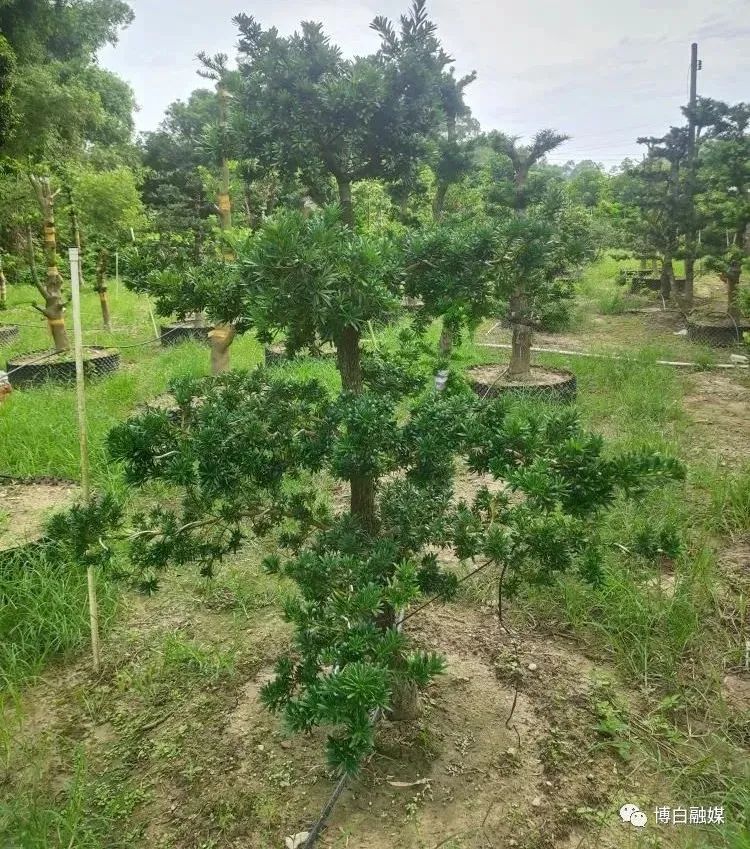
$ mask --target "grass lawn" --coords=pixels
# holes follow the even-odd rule
[[[206,347],[192,343],[164,348],[154,340],[154,331],[146,299],[131,293],[123,287],[117,292],[113,286],[110,294],[114,330],[110,333],[102,330],[97,293],[86,291],[82,297],[82,319],[85,344],[121,347],[121,370],[113,377],[92,382],[87,391],[87,412],[93,476],[99,486],[116,485],[117,480],[105,462],[103,444],[110,427],[140,404],[163,393],[172,378],[185,375],[203,375],[209,372],[209,355]],[[0,411],[0,473],[21,477],[45,475],[77,479],[79,474],[79,456],[76,426],[75,387],[47,385],[40,388],[15,390]],[[20,337],[13,345],[2,349],[3,364],[11,355],[50,348],[45,323],[29,305],[36,293],[29,287],[9,287],[9,310],[0,314],[0,322],[21,324]],[[231,349],[234,367],[252,367],[262,360],[262,347],[250,336],[237,339]]]

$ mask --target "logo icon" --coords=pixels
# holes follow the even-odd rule
[[[620,809],[619,814],[624,823],[629,823],[637,828],[643,828],[647,823],[647,815],[639,809],[637,805],[626,803]]]

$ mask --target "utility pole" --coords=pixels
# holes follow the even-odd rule
[[[686,230],[685,275],[686,279],[684,293],[686,305],[692,306],[694,294],[694,274],[696,234],[695,207],[696,146],[696,132],[695,111],[697,104],[697,72],[699,67],[697,42],[691,44],[690,85],[688,140],[688,218]]]

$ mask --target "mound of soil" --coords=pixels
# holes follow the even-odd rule
[[[572,373],[565,370],[532,365],[530,377],[521,381],[509,378],[507,374],[507,366],[503,364],[491,364],[469,368],[466,373],[476,394],[483,398],[493,398],[511,392],[515,394],[523,394],[544,400],[559,401],[571,401],[576,397],[576,378]]]

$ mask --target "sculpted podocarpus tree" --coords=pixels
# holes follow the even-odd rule
[[[491,263],[494,257],[495,227],[492,221],[465,221],[446,221],[427,229],[414,231],[406,237],[404,264],[405,294],[409,297],[421,300],[424,306],[417,314],[417,323],[423,325],[435,318],[442,318],[442,325],[439,350],[441,358],[448,357],[456,340],[467,330],[471,332],[493,309],[497,302]]]
[[[715,121],[700,152],[698,179],[700,192],[699,204],[705,214],[708,223],[705,229],[703,246],[710,267],[719,273],[727,288],[727,312],[735,322],[740,320],[739,286],[743,267],[750,252],[750,104],[742,103],[731,106],[711,100]]]
[[[442,121],[439,85],[450,60],[437,39],[435,26],[426,15],[425,0],[415,0],[408,14],[402,16],[399,31],[386,18],[376,18],[371,26],[382,38],[378,53],[347,60],[316,23],[303,22],[300,32],[284,39],[275,29],[264,31],[255,19],[242,14],[234,18],[240,29],[240,70],[243,80],[243,118],[250,149],[247,154],[289,173],[316,174],[325,170],[336,182],[343,225],[353,229],[355,222],[351,183],[371,177],[393,180],[410,171],[413,161],[427,151],[427,141]],[[339,327],[334,341],[344,389],[356,394],[362,390],[360,339],[362,324],[350,320]],[[374,496],[373,482],[365,475],[352,482],[352,512],[365,517],[371,514]]]
[[[512,329],[512,351],[508,374],[510,379],[522,381],[530,377],[530,357],[535,316],[531,297],[539,298],[544,291],[551,296],[560,291],[560,286],[555,287],[554,277],[566,268],[561,251],[563,241],[550,232],[545,235],[545,223],[538,215],[525,222],[530,204],[529,177],[532,168],[548,153],[560,146],[569,137],[546,128],[536,134],[530,145],[519,145],[517,139],[494,131],[486,138],[492,150],[507,157],[512,167],[512,211],[501,226],[506,230],[500,241],[507,243],[507,252],[500,251],[498,268],[500,287],[508,305],[508,315]]]
[[[285,605],[285,615],[295,626],[294,648],[278,661],[275,679],[264,687],[261,698],[298,732],[329,725],[328,756],[333,767],[354,774],[373,746],[378,716],[411,719],[419,712],[418,693],[444,666],[436,652],[415,650],[401,621],[421,596],[449,597],[457,587],[457,576],[440,565],[436,551],[447,546],[495,571],[510,590],[526,581],[551,582],[560,570],[574,570],[589,579],[596,577],[601,555],[597,542],[598,517],[620,490],[629,493],[682,472],[676,463],[650,454],[609,456],[600,438],[585,433],[573,412],[528,413],[501,401],[481,402],[456,375],[441,393],[432,388],[434,364],[416,338],[404,335],[396,352],[367,351],[359,358],[355,384],[346,358],[337,359],[343,390],[334,394],[318,380],[291,377],[283,370],[236,372],[205,381],[181,381],[172,386],[179,410],[152,410],[115,428],[108,441],[112,456],[124,462],[128,480],[140,485],[156,479],[174,487],[180,497],[160,502],[135,517],[131,553],[148,587],[154,587],[161,568],[198,561],[205,575],[249,537],[269,538],[265,568],[295,580],[299,593]],[[356,233],[342,223],[337,208],[311,214],[281,213],[268,221],[239,257],[242,275],[223,289],[228,318],[252,322],[261,337],[284,326],[292,347],[316,338],[336,343],[349,328],[399,315],[402,271],[397,247],[375,233]],[[453,484],[459,457],[477,470],[502,478],[523,498],[481,490],[471,503],[454,503]],[[323,493],[321,472],[351,486],[350,510],[332,513]]]
[[[661,261],[661,294],[665,300],[670,298],[675,278],[673,263],[688,225],[691,200],[687,191],[686,168],[688,157],[688,129],[672,127],[663,137],[639,137],[638,142],[647,146],[648,154],[645,160],[631,169],[624,178],[620,192],[621,200],[625,202],[626,219],[629,238],[638,254],[658,257]]]
[[[295,378],[285,370],[228,373],[206,381],[180,381],[173,385],[177,411],[151,410],[115,428],[109,439],[110,454],[124,463],[128,480],[139,485],[156,479],[174,488],[175,497],[157,503],[134,517],[131,554],[151,588],[164,566],[198,561],[205,575],[249,537],[267,539],[266,570],[293,578],[298,590],[283,610],[295,627],[294,647],[278,661],[275,678],[263,688],[262,699],[300,732],[322,724],[331,728],[327,750],[331,765],[353,774],[373,748],[378,716],[409,718],[418,713],[418,693],[444,666],[436,652],[415,649],[402,625],[405,611],[423,594],[447,596],[456,590],[457,577],[440,567],[436,551],[452,543],[470,556],[485,555],[488,568],[505,569],[532,563],[543,542],[568,567],[593,575],[596,559],[590,551],[596,525],[582,521],[607,505],[619,487],[629,489],[674,471],[673,465],[654,456],[603,458],[601,440],[585,437],[572,414],[552,413],[525,424],[501,404],[482,404],[456,376],[442,393],[433,389],[433,362],[418,339],[403,333],[395,353],[375,344],[364,350],[362,334],[401,314],[403,262],[398,246],[374,228],[356,231],[342,171],[341,206],[308,213],[278,212],[238,251],[238,273],[228,280],[209,309],[221,320],[235,324],[240,332],[253,326],[262,342],[283,331],[291,352],[321,341],[334,344],[341,389],[334,392],[318,380]],[[425,70],[424,57],[410,46],[434,39],[417,3],[414,15],[403,20],[400,39],[381,21],[388,52],[372,61],[346,63],[338,58],[325,84],[312,74],[312,87],[323,84],[326,108],[355,82],[377,90],[380,77],[399,79],[393,56],[419,77]],[[492,510],[486,490],[473,504],[456,505],[452,496],[456,459],[462,456],[492,473],[514,475],[512,487],[534,499],[524,513],[511,509],[521,498]],[[268,41],[282,52],[294,79],[297,59],[318,57],[318,65],[331,68],[329,47],[315,27],[307,27],[304,36],[281,41],[271,32]],[[371,150],[389,138],[389,123],[371,125],[366,110],[363,122],[350,130],[351,162],[372,129]],[[349,509],[334,513],[325,501],[323,481],[331,478],[350,487]],[[397,114],[408,105],[403,91],[415,91],[400,81]],[[408,123],[399,124],[399,150],[405,154]]]

